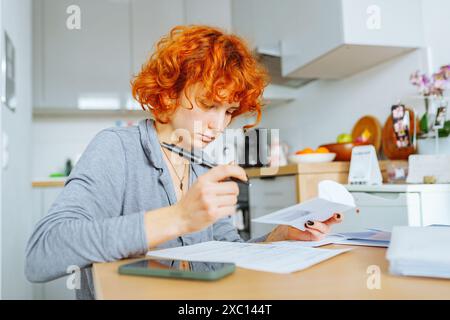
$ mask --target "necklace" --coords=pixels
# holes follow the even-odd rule
[[[174,165],[172,163],[169,157],[163,147],[162,150],[164,154],[168,160],[175,173],[175,174],[178,179],[180,183],[180,185],[179,186],[181,191],[183,192],[183,183],[186,171],[186,167],[188,166],[184,165],[184,167],[183,174],[181,178],[180,177],[178,174],[177,170],[176,170]]]

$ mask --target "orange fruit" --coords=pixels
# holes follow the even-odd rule
[[[304,149],[296,152],[297,155],[308,154],[314,153],[314,150],[310,148],[306,148]]]
[[[319,147],[316,151],[316,153],[323,153],[321,154],[326,153],[330,153],[330,151],[325,147]]]

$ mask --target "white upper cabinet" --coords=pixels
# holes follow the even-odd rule
[[[131,29],[132,43],[133,73],[138,72],[144,62],[148,59],[155,48],[155,45],[162,36],[167,35],[172,28],[177,25],[190,24],[203,24],[220,27],[226,30],[231,30],[231,6],[229,0],[167,0],[163,1],[159,0],[131,0]]]
[[[184,0],[131,0],[131,10],[132,18],[131,25],[133,69],[133,74],[139,71],[141,67],[146,61],[154,50],[156,44],[161,37],[167,34],[173,27],[184,23]]]
[[[53,110],[64,108],[77,109],[136,109],[140,108],[131,97],[130,82],[133,76],[138,72],[154,50],[159,39],[177,25],[188,24],[206,24],[220,27],[227,30],[231,30],[231,0],[34,0],[34,87],[35,107]],[[73,25],[78,14],[80,29],[69,29],[66,23]]]
[[[167,35],[174,26],[183,24],[185,19],[184,6],[184,0],[131,0],[130,4],[131,16],[130,32],[131,42],[131,59],[130,63],[132,75],[136,75],[141,69],[143,64],[148,60],[155,49],[158,42],[162,36]],[[125,107],[128,109],[140,109],[139,103],[132,99],[131,92],[128,88],[126,94],[128,98]]]
[[[34,28],[35,106],[39,107],[62,108],[106,108],[111,109],[120,108],[126,101],[125,91],[129,90],[130,70],[130,14],[128,1],[88,0],[34,0]]]
[[[271,47],[278,44],[284,37],[284,30],[289,28],[285,25],[292,22],[291,20],[296,14],[289,10],[289,0],[280,1],[274,0],[232,0],[231,4],[232,26],[232,31],[246,39],[252,47]]]
[[[423,46],[423,29],[421,11],[421,0],[287,0],[281,1],[233,0],[232,5],[233,27],[235,32],[249,39],[257,50],[268,56],[275,57],[271,62],[277,62],[282,76],[287,78],[322,79],[339,79],[369,68],[387,60]]]
[[[185,4],[185,24],[203,24],[218,27],[223,29],[227,31],[231,31],[232,27],[231,4],[231,0],[184,0]]]

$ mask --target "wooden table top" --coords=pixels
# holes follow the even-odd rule
[[[117,267],[134,260],[125,260],[109,263],[94,264],[93,269],[94,281],[97,299],[259,299],[389,299],[450,299],[450,280],[413,277],[404,277],[394,276],[388,273],[388,262],[385,258],[386,249],[370,247],[352,247],[353,250],[337,256],[305,270],[289,274],[278,274],[255,271],[239,268],[232,274],[222,279],[214,282],[120,275]],[[368,272],[369,266],[378,266],[380,271],[380,289],[368,289],[367,283],[376,278]],[[342,246],[332,245],[324,248],[344,248],[350,246]]]

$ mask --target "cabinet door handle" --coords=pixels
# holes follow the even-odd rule
[[[276,176],[263,176],[259,177],[261,180],[275,180],[276,178]]]

